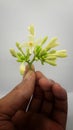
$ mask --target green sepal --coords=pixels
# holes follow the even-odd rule
[[[35,46],[34,51],[35,56],[39,56],[40,51],[41,53],[42,47],[40,45],[36,45],[38,46]]]
[[[23,60],[19,59],[15,60],[18,62],[23,62]]]
[[[40,56],[46,56],[48,54],[46,50],[45,49],[41,49]]]
[[[19,52],[17,52],[17,55],[20,57],[23,55]]]

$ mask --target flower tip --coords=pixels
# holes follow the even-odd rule
[[[18,47],[20,45],[19,42],[16,42],[16,46]]]
[[[16,53],[14,49],[12,48],[10,48],[10,52],[12,56],[16,57]]]
[[[32,23],[29,27],[28,25],[28,30],[32,36],[33,34],[34,36],[34,25]]]
[[[19,70],[20,68],[20,74],[23,75],[25,71],[25,67],[23,63],[21,64]]]

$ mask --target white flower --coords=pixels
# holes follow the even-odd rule
[[[24,63],[21,63],[19,70],[20,68],[20,74],[23,75],[25,71],[25,67]]]
[[[31,41],[27,43],[27,46],[29,49],[30,54],[32,54],[34,50],[34,48],[36,44],[33,42]]]
[[[35,34],[34,25],[30,25],[28,28],[29,33],[28,40],[27,42],[22,44],[21,47],[21,48],[25,48],[27,50],[28,49],[30,54],[32,54],[36,45],[39,45],[37,44],[41,43],[41,38],[36,40],[35,39]]]
[[[27,42],[22,44],[21,47],[27,49],[29,49],[29,53],[32,54],[35,47],[37,43],[36,42],[33,35],[29,35],[28,40]]]
[[[23,44],[22,47],[23,48],[27,49],[25,50],[29,49],[29,53],[32,54],[34,49],[36,45],[33,41],[29,41],[29,42]]]

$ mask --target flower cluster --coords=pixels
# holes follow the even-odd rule
[[[18,52],[17,52],[13,49],[14,48],[10,49],[10,51],[13,57],[14,56],[17,60],[17,62],[21,62],[20,69],[20,73],[23,75],[25,68],[25,67],[24,63],[27,62],[29,64],[30,68],[34,61],[41,61],[42,64],[47,63],[51,65],[56,66],[56,62],[57,58],[63,58],[67,56],[66,50],[58,50],[52,49],[55,47],[59,45],[57,40],[59,40],[56,37],[52,38],[48,43],[47,45],[43,46],[46,42],[48,39],[48,37],[47,36],[41,39],[35,39],[35,30],[33,25],[30,25],[28,28],[29,33],[28,40],[27,42],[21,44],[21,43],[16,42],[16,47],[18,48]]]

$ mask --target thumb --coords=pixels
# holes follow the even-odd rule
[[[30,70],[26,73],[26,74],[22,82],[18,85],[8,94],[0,100],[0,113],[5,113],[6,115],[13,116],[16,112],[18,110],[24,105],[25,105],[27,99],[28,100],[30,98],[33,93],[34,89],[35,81],[35,72],[34,72]]]

